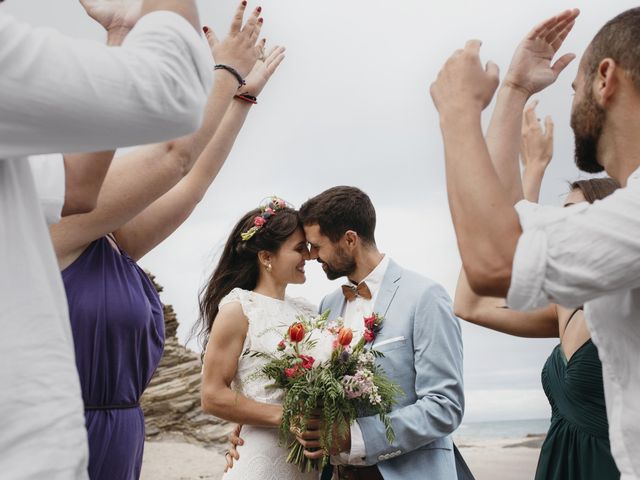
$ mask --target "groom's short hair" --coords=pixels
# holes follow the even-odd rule
[[[370,244],[375,244],[375,237],[376,215],[374,207],[368,195],[358,188],[349,186],[335,186],[308,200],[302,205],[299,211],[300,219],[304,225],[319,225],[321,233],[326,236],[333,242],[337,242],[349,230],[355,231],[364,242]]]

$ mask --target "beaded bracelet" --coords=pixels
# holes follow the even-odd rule
[[[245,94],[237,94],[233,97],[239,99],[252,104],[257,104],[257,97],[254,96],[247,93],[243,93]]]
[[[214,66],[214,70],[218,70],[222,69],[227,71],[233,75],[235,77],[241,87],[242,86],[246,84],[246,83],[242,76],[241,76],[237,70],[230,66],[222,64],[218,64]]]

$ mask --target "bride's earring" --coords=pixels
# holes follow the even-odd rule
[[[268,265],[267,263],[266,269],[268,273],[271,273],[272,271],[272,265],[270,262]]]

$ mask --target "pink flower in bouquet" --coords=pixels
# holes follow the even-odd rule
[[[278,351],[283,351],[286,347],[284,340],[282,340],[278,343],[277,348]]]
[[[296,364],[296,366],[289,368],[285,368],[284,371],[286,377],[290,378],[294,377],[298,375],[298,367]]]
[[[366,342],[369,343],[375,340],[375,335],[374,331],[370,329],[366,329],[363,336]]]
[[[261,216],[256,216],[254,219],[254,225],[258,227],[262,227],[266,222],[266,220]]]
[[[290,326],[288,333],[291,341],[297,343],[301,342],[304,338],[305,334],[305,328],[302,323],[298,322]]]
[[[315,360],[313,357],[306,355],[300,355],[299,358],[302,359],[302,366],[303,368],[308,370],[312,368],[314,364]]]
[[[350,328],[344,327],[342,328],[341,328],[338,334],[338,342],[343,346],[348,346],[351,342],[353,338],[353,332]]]
[[[368,317],[364,317],[365,328],[373,330],[375,326],[376,320],[376,316],[377,315],[373,314],[372,315]]]
[[[354,375],[345,375],[341,381],[346,397],[350,399],[359,398],[366,396],[377,395],[378,391],[373,379],[372,373],[368,370],[362,369],[358,369]]]

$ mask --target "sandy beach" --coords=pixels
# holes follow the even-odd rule
[[[224,459],[218,450],[205,448],[199,445],[177,441],[146,442],[142,474],[142,480],[220,480],[224,466]],[[461,451],[477,480],[531,480],[534,476],[539,450],[540,438],[525,438],[520,441],[488,439],[464,443],[458,439]]]

